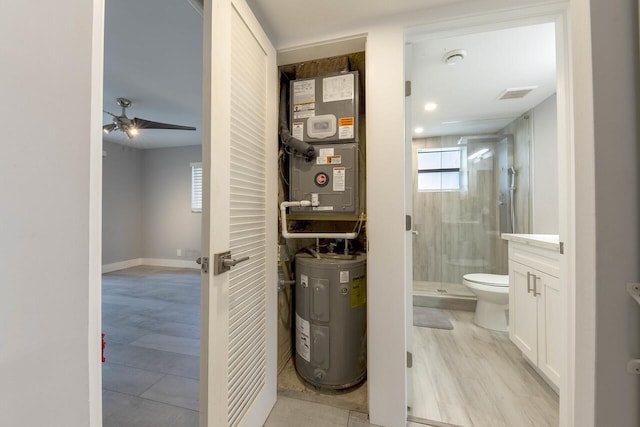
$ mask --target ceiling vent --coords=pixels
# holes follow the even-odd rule
[[[500,100],[519,99],[523,98],[527,95],[532,91],[538,87],[533,85],[532,87],[510,88],[503,91],[498,98]]]

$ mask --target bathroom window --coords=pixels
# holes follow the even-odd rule
[[[191,163],[191,208],[192,212],[202,212],[202,164],[199,162]]]
[[[464,172],[462,159],[464,155],[464,147],[454,147],[450,148],[430,149],[419,149],[417,154],[418,156],[418,191],[459,191],[464,188],[463,181],[465,176]]]

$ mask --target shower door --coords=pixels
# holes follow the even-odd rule
[[[414,237],[414,294],[419,295],[473,298],[473,294],[462,284],[463,276],[470,273],[484,273],[507,274],[507,244],[500,238],[502,232],[511,232],[510,208],[511,204],[509,170],[513,165],[513,142],[509,135],[490,135],[478,137],[447,136],[414,140],[414,165],[417,172],[414,188],[414,217],[418,235]]]

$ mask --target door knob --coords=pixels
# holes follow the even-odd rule
[[[214,276],[228,271],[239,263],[250,259],[249,255],[238,259],[233,259],[230,250],[226,252],[214,254]]]

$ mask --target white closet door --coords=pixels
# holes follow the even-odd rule
[[[276,400],[276,287],[277,203],[276,180],[277,156],[277,73],[274,49],[244,0],[213,0],[205,6],[205,90],[203,160],[204,175],[203,230],[203,250],[210,259],[209,273],[203,275],[203,343],[201,367],[201,426],[254,426],[263,424]],[[215,255],[229,251],[234,260],[248,259],[217,275]]]

